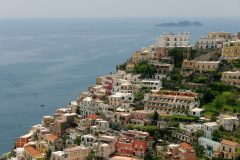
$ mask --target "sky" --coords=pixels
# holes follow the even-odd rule
[[[240,0],[0,0],[0,17],[8,18],[25,17],[50,17],[48,18],[55,17],[183,17],[181,16],[188,17],[240,17]]]

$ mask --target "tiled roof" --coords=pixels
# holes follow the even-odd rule
[[[235,146],[234,147],[240,144],[236,143],[238,142],[231,141],[224,139],[219,143],[231,146]]]
[[[192,146],[185,142],[184,142],[180,144],[180,147],[188,150],[192,150],[194,148]]]
[[[92,115],[88,115],[87,118],[94,120],[98,118],[99,117],[95,114],[90,114]]]
[[[42,157],[42,153],[31,146],[27,146],[23,148],[25,149],[25,151],[33,157]]]
[[[47,135],[46,134],[46,139],[49,141],[54,141],[59,138],[55,135],[51,134]]]

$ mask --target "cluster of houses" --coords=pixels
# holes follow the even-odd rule
[[[131,60],[127,62],[126,71],[118,70],[116,73],[102,76],[96,78],[96,84],[90,87],[85,91],[80,94],[76,101],[72,101],[66,107],[56,110],[55,114],[51,116],[44,116],[41,124],[32,126],[28,134],[19,137],[15,144],[14,155],[12,159],[22,160],[31,159],[42,160],[46,159],[57,160],[85,160],[92,156],[102,159],[120,160],[129,157],[132,159],[142,159],[149,152],[154,151],[159,156],[167,157],[172,160],[193,160],[197,159],[196,151],[193,146],[197,144],[204,147],[204,155],[210,158],[214,158],[237,159],[240,155],[240,145],[236,142],[223,139],[219,142],[213,140],[213,132],[221,126],[228,132],[233,132],[235,128],[239,125],[239,118],[235,115],[229,115],[221,114],[216,121],[212,121],[203,117],[203,109],[200,104],[199,95],[189,90],[162,90],[162,82],[174,68],[173,58],[168,53],[168,49],[175,47],[181,48],[186,54],[186,59],[182,62],[181,75],[188,76],[195,72],[200,73],[217,70],[221,62],[221,58],[233,59],[240,58],[240,37],[226,32],[210,32],[208,36],[200,39],[195,46],[190,46],[189,41],[190,37],[189,33],[176,34],[170,33],[163,34],[159,37],[154,45],[145,48],[132,54]],[[183,122],[179,123],[178,129],[172,129],[167,141],[163,143],[164,139],[158,140],[150,133],[135,129],[129,130],[128,125],[148,126],[152,124],[153,120],[152,116],[155,112],[164,117],[177,115],[184,116],[197,117],[202,122]],[[193,47],[201,50],[208,49],[222,49],[222,57],[217,61],[209,61],[187,60],[189,51]],[[134,66],[142,61],[146,61],[156,66],[157,72],[152,79],[142,79],[140,75],[132,73]],[[222,82],[231,85],[240,86],[240,71],[227,71],[222,73]],[[157,126],[161,129],[167,129],[172,126],[168,120],[162,118],[157,120]],[[137,101],[135,95],[143,89],[149,89],[150,93],[145,93],[142,100]],[[138,107],[139,101],[144,104],[140,110]]]

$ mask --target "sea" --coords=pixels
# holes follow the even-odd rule
[[[191,18],[183,17],[179,18],[145,17],[136,17],[126,18],[122,17],[114,18],[41,18],[35,19],[31,18],[21,19],[0,19],[0,155],[11,150],[17,138],[22,135],[28,132],[32,125],[41,123],[43,115],[52,115],[57,108],[65,107],[70,102],[76,99],[81,92],[94,83],[96,77],[114,72],[116,65],[124,62],[131,57],[131,53],[144,47],[153,44],[156,38],[164,32],[190,32],[192,44],[196,42],[199,37],[206,36],[208,32],[215,31],[225,31],[235,33],[240,31],[240,18]],[[168,22],[177,22],[183,20],[201,21],[204,26],[196,27],[155,27],[156,24]]]

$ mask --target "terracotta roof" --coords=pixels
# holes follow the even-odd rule
[[[92,115],[88,115],[87,118],[94,120],[98,118],[99,117],[95,114],[90,114]]]
[[[43,156],[42,153],[31,146],[28,146],[24,147],[25,151],[33,157],[42,157]]]
[[[47,136],[46,134],[46,139],[49,141],[54,141],[59,138],[58,137],[58,136],[52,134],[48,134]]]
[[[231,141],[224,139],[219,143],[231,146],[235,146],[234,147],[240,144],[236,143],[238,142]]]
[[[192,150],[194,148],[192,146],[185,142],[184,142],[180,144],[180,148],[181,147],[188,150]]]

